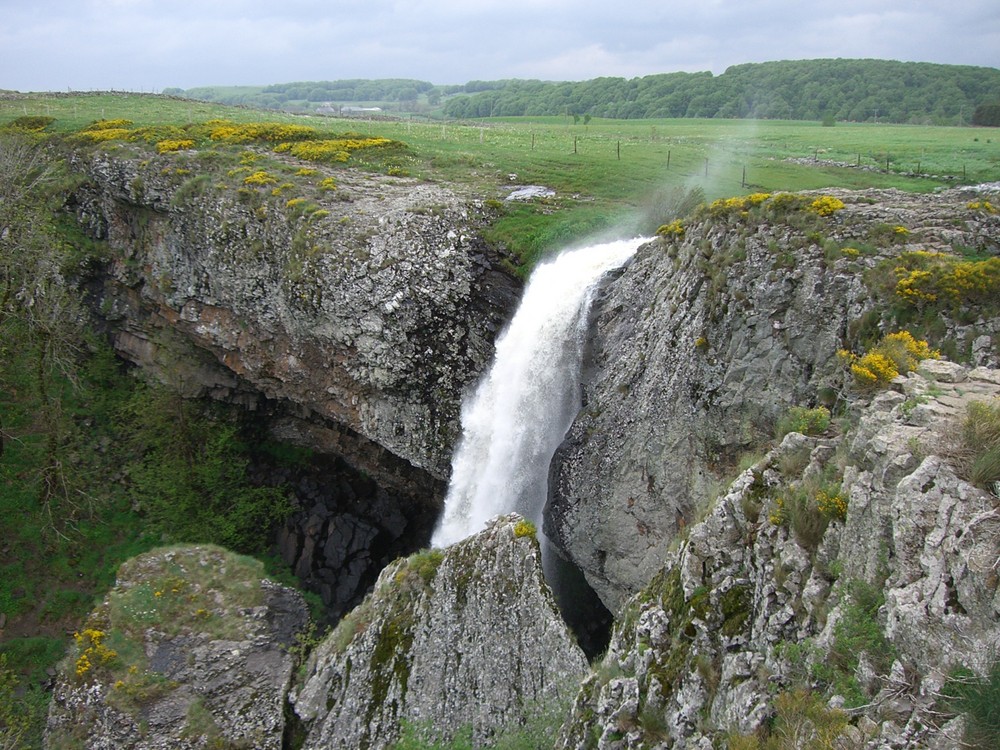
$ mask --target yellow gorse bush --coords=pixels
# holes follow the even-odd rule
[[[860,356],[846,350],[840,350],[837,355],[847,366],[852,375],[855,387],[861,390],[871,390],[886,386],[897,376],[914,370],[922,359],[938,359],[941,353],[930,348],[927,341],[915,339],[907,330],[886,335],[866,353]]]
[[[818,510],[824,515],[831,519],[844,520],[846,517],[848,505],[847,501],[839,491],[830,493],[822,489],[817,492],[815,497]]]
[[[81,138],[95,143],[116,140],[125,140],[129,138],[130,132],[127,128],[103,128],[105,129],[85,130],[78,134]]]
[[[98,131],[112,129],[128,129],[134,124],[133,121],[126,119],[102,119],[94,122],[84,128],[82,132]]]
[[[106,647],[103,643],[106,634],[102,631],[89,628],[74,634],[74,639],[77,647],[81,652],[75,664],[75,673],[78,678],[84,678],[93,668],[109,664],[117,658],[118,654],[113,650]]]
[[[214,141],[238,144],[260,141],[274,143],[301,140],[315,137],[319,133],[316,129],[309,126],[271,122],[258,123],[238,124],[226,121],[216,120],[205,124],[209,127],[209,137]]]
[[[979,211],[991,214],[995,214],[998,210],[987,200],[980,201],[975,201],[967,204],[967,209],[974,211]]]
[[[263,186],[275,184],[277,183],[277,178],[265,171],[257,171],[244,178],[243,182],[245,185],[256,186]]]
[[[1000,300],[1000,258],[994,257],[977,261],[962,260],[952,255],[922,251],[913,251],[902,254],[894,271],[897,281],[894,293],[902,300],[916,307],[923,307],[933,303],[947,304],[955,308],[965,305],[996,305]]]
[[[685,229],[680,219],[675,219],[675,220],[667,224],[662,225],[657,229],[656,234],[670,239],[682,239],[685,233]]]
[[[370,138],[346,138],[292,142],[284,142],[275,147],[275,152],[286,152],[296,157],[310,161],[325,162],[347,162],[352,152],[393,144],[392,140],[380,137]]]
[[[158,153],[174,152],[193,148],[195,144],[194,139],[178,139],[174,140],[168,139],[157,142],[156,149]]]
[[[845,208],[845,203],[834,196],[824,195],[812,201],[809,206],[809,211],[825,217]]]

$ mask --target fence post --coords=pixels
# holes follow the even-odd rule
[[[620,140],[618,140],[617,143],[617,159],[620,160]]]

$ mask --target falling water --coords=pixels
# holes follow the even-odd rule
[[[432,540],[435,546],[446,546],[481,530],[491,517],[515,510],[541,527],[541,516],[547,493],[548,468],[554,453],[569,428],[579,406],[579,377],[585,328],[594,289],[605,273],[622,265],[644,240],[634,239],[595,245],[565,252],[535,269],[515,316],[497,342],[494,365],[462,407],[462,436],[453,459],[451,483],[445,501],[445,512]]]

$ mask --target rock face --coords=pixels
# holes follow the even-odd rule
[[[246,171],[220,169],[205,155],[184,160],[176,155],[130,157],[122,148],[115,153],[77,154],[76,166],[88,179],[76,192],[76,212],[89,235],[107,243],[103,267],[96,272],[90,290],[94,308],[105,322],[118,353],[183,395],[215,398],[254,409],[273,439],[308,448],[337,468],[317,482],[293,488],[297,511],[279,533],[279,552],[308,588],[320,594],[334,618],[358,602],[387,562],[427,543],[443,496],[451,452],[458,435],[462,391],[490,362],[494,338],[518,295],[518,285],[477,235],[487,207],[442,185],[336,169],[336,191],[316,190],[322,171],[295,189],[310,190],[311,211],[303,195],[291,200],[283,188],[241,186]],[[302,165],[288,163],[283,172],[290,181]]]
[[[767,441],[776,420],[792,404],[811,404],[836,397],[842,370],[835,353],[856,338],[861,327],[878,322],[877,304],[863,278],[866,270],[906,249],[932,250],[963,246],[994,253],[1000,248],[1000,224],[995,216],[976,217],[965,207],[972,195],[956,191],[931,197],[890,192],[836,193],[846,208],[806,226],[800,219],[771,215],[759,220],[725,206],[685,225],[682,235],[659,239],[644,247],[595,305],[594,339],[585,376],[584,405],[553,464],[545,531],[549,538],[578,565],[612,612],[645,584],[661,564],[674,537],[720,489],[718,477],[747,447]],[[975,325],[948,324],[955,338],[983,363],[996,365],[998,320],[977,321]],[[906,240],[879,241],[896,226],[907,228]],[[856,245],[847,255],[838,248]]]
[[[209,546],[165,548],[134,558],[121,567],[115,587],[90,617],[61,669],[51,702],[45,745],[53,750],[78,746],[89,750],[245,747],[278,750],[283,747],[285,697],[295,661],[289,650],[309,617],[301,594],[264,579],[261,563]]]
[[[516,515],[495,519],[486,530],[443,551],[423,552],[385,568],[373,592],[310,657],[305,683],[292,695],[295,712],[309,728],[304,748],[385,748],[400,738],[401,722],[430,737],[448,740],[469,729],[476,746],[545,712],[557,711],[568,703],[586,669],[586,661],[563,622],[542,576],[541,555],[532,527]]]
[[[947,748],[956,746],[962,731],[941,708],[940,693],[949,672],[960,666],[985,674],[1000,642],[1000,591],[994,567],[1000,552],[1000,523],[996,497],[961,480],[943,456],[969,401],[999,402],[1000,371],[930,362],[858,411],[858,426],[845,437],[809,438],[795,433],[733,483],[702,522],[692,526],[656,577],[620,610],[608,654],[583,685],[559,746],[569,748],[714,747],[721,738],[754,733],[777,713],[778,730],[808,717],[815,730],[824,727],[854,747]],[[844,521],[830,504],[825,520],[817,505],[842,479],[837,495],[847,501]],[[847,702],[855,722],[832,708]],[[835,694],[828,705],[823,692]]]
[[[103,286],[95,291],[97,307],[110,324],[117,351],[184,393],[218,397],[258,407],[270,402],[284,405],[274,430],[279,435],[339,456],[395,488],[417,469],[440,482],[446,478],[463,389],[488,363],[496,330],[506,319],[519,287],[477,236],[477,227],[484,221],[484,203],[465,199],[448,188],[414,180],[336,170],[336,192],[313,191],[316,211],[302,211],[303,199],[290,201],[281,189],[241,187],[242,174],[231,177],[193,158],[181,171],[174,157],[135,158],[100,153],[77,157],[76,165],[90,180],[77,191],[77,212],[91,236],[108,242],[109,261]],[[288,164],[288,175],[301,165]]]

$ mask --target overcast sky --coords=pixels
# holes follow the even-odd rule
[[[263,84],[348,78],[414,78],[440,84],[507,78],[582,80],[603,76],[632,77],[674,71],[711,71],[717,75],[733,64],[773,60],[825,58],[874,58],[1000,67],[1000,2],[996,0],[841,0],[810,2],[779,0],[325,0],[0,0],[0,88],[24,91],[107,89],[145,91],[212,85]]]

